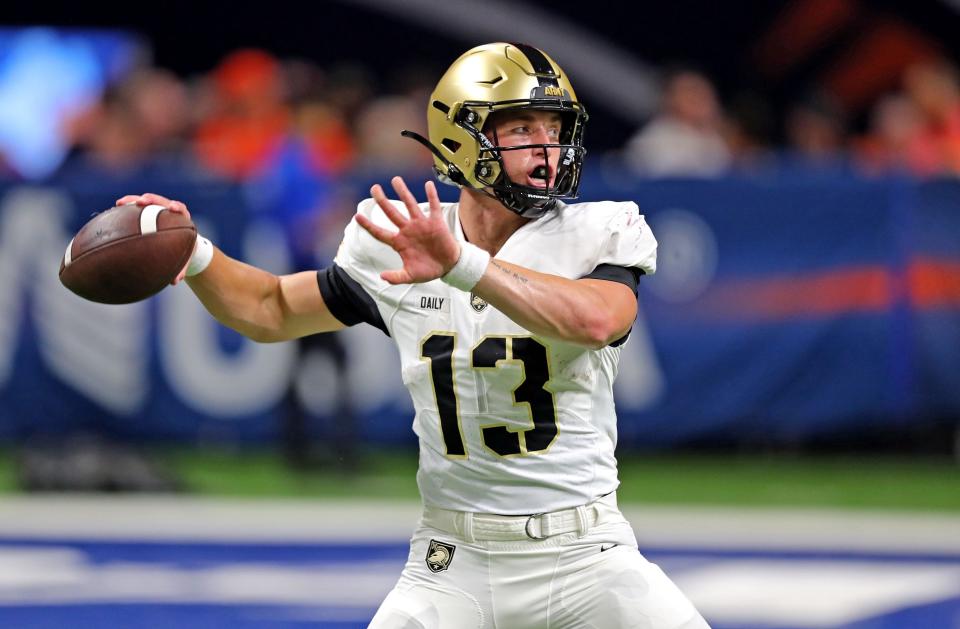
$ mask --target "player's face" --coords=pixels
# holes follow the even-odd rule
[[[536,144],[558,144],[561,132],[562,122],[561,116],[557,112],[526,110],[518,110],[514,112],[508,110],[496,113],[487,132],[489,137],[501,147],[521,146]],[[517,184],[539,188],[553,187],[560,155],[560,149],[545,149],[541,146],[521,149],[500,151],[505,171],[510,180]]]

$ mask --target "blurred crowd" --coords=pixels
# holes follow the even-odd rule
[[[187,80],[159,67],[144,67],[134,72],[121,83],[109,89],[98,104],[73,119],[68,132],[76,152],[114,169],[131,169],[160,155],[180,154],[194,159],[212,172],[232,180],[248,180],[259,176],[286,159],[301,161],[304,168],[324,176],[337,175],[353,167],[398,163],[429,163],[428,157],[411,142],[398,140],[397,128],[424,129],[422,106],[432,86],[406,80],[403,93],[384,95],[378,92],[374,78],[360,65],[343,65],[327,70],[306,60],[281,60],[264,51],[251,49],[233,52],[208,74]]]
[[[908,173],[921,178],[960,174],[960,77],[955,66],[945,59],[935,59],[907,67],[900,78],[900,87],[877,98],[858,125],[854,112],[845,112],[837,100],[826,93],[811,92],[793,101],[785,109],[782,121],[776,121],[768,104],[755,94],[737,97],[726,108],[709,78],[696,70],[680,69],[669,73],[664,82],[659,112],[630,139],[622,155],[634,171],[652,176],[716,176],[731,171],[788,167],[792,173],[804,170],[849,171],[869,176],[895,172]]]
[[[229,180],[245,181],[294,171],[327,181],[357,169],[389,170],[399,165],[411,171],[430,166],[429,152],[398,134],[401,128],[425,133],[424,105],[431,89],[433,72],[411,69],[396,80],[400,89],[386,92],[362,66],[346,64],[328,69],[304,60],[281,60],[261,50],[239,50],[228,55],[208,74],[188,81],[162,68],[144,67],[110,89],[96,105],[73,117],[67,129],[74,159],[80,158],[123,173],[159,157],[187,159]],[[898,171],[925,177],[960,173],[960,81],[956,67],[943,58],[907,67],[897,88],[874,100],[868,111],[847,112],[827,93],[810,92],[779,108],[780,118],[760,94],[741,94],[724,100],[707,74],[684,67],[664,73],[659,110],[614,152],[622,163],[642,176],[716,176],[730,171],[780,167],[855,171],[869,176]]]

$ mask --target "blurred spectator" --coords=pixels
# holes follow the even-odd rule
[[[349,379],[348,355],[340,332],[307,336],[297,340],[298,361],[280,409],[280,447],[285,460],[292,469],[302,470],[330,464],[342,471],[354,470],[358,466],[357,425]],[[270,167],[247,183],[247,188],[258,209],[281,225],[296,272],[325,268],[331,262],[345,226],[355,210],[355,205],[345,203],[346,194],[339,183],[325,174],[312,159],[309,139],[295,125],[283,139]],[[334,403],[330,409],[310,409],[297,385],[315,386],[316,371],[308,371],[304,378],[299,373],[309,365],[312,353],[321,353],[327,357],[334,368],[318,377],[336,382]],[[326,424],[323,448],[317,448],[314,427],[324,419]]]
[[[146,68],[134,74],[124,82],[121,88],[127,101],[143,128],[141,133],[152,151],[169,153],[184,150],[184,145],[191,122],[191,107],[189,91],[183,81],[171,72],[156,68]]]
[[[320,67],[305,61],[286,63],[283,70],[284,92],[290,111],[289,126],[276,141],[274,150],[257,174],[249,178],[247,187],[260,210],[267,213],[282,226],[296,271],[313,270],[326,267],[331,262],[345,226],[355,210],[355,193],[349,192],[351,203],[345,203],[347,195],[339,178],[355,159],[354,144],[342,112],[328,100],[326,77]],[[280,447],[285,460],[292,469],[304,470],[320,466],[332,466],[345,472],[358,467],[358,429],[350,391],[348,355],[340,332],[303,337],[297,340],[298,362],[280,409]],[[302,387],[314,387],[318,378],[335,381],[335,397],[330,408],[314,409],[307,404]],[[322,354],[333,368],[320,374],[310,368],[314,354]],[[315,437],[319,423],[326,423],[322,447],[318,447]]]
[[[807,170],[813,169],[826,171],[845,168],[847,163],[845,151],[846,137],[846,126],[845,117],[838,104],[826,94],[810,94],[793,104],[788,109],[785,120],[785,134],[787,143],[785,158],[786,165]]]
[[[731,152],[722,132],[722,112],[712,84],[706,77],[696,71],[682,70],[671,75],[666,82],[660,111],[627,143],[625,155],[627,162],[636,172],[654,176],[717,176],[726,171],[731,163]]]
[[[353,406],[349,374],[348,355],[341,332],[305,336],[297,339],[298,363],[280,409],[280,444],[285,461],[292,469],[305,470],[320,466],[331,466],[340,471],[352,471],[358,467],[358,424]],[[345,202],[348,195],[342,187],[312,168],[306,143],[294,135],[284,147],[283,160],[270,170],[275,185],[260,180],[266,189],[274,191],[279,196],[261,199],[266,210],[282,223],[296,271],[325,268],[332,260],[346,224],[354,212],[356,195],[350,191],[351,203]],[[309,366],[311,357],[315,353],[325,355],[334,368],[318,376],[335,382],[335,397],[331,408],[311,409],[298,385],[315,386],[316,372],[308,370],[303,378],[298,374]],[[313,427],[324,419],[326,426],[323,448],[316,448]]]
[[[356,116],[363,110],[364,106],[376,97],[376,81],[369,69],[361,64],[351,63],[341,63],[330,68],[327,78],[325,100],[345,115],[348,125],[353,128]]]
[[[354,125],[360,156],[358,165],[374,172],[399,168],[406,172],[429,169],[433,162],[432,155],[418,143],[400,135],[400,131],[408,129],[427,136],[425,105],[435,86],[425,81],[424,77],[435,76],[435,71],[418,66],[406,66],[391,73],[390,84],[391,94],[373,98],[357,114]]]
[[[406,172],[420,167],[427,168],[432,162],[432,155],[418,143],[400,135],[400,131],[406,129],[426,135],[426,116],[421,104],[406,96],[388,96],[374,100],[358,115],[356,123],[356,132],[359,149],[359,166],[374,170],[402,169]]]
[[[772,138],[775,132],[777,121],[769,102],[762,94],[749,91],[741,91],[732,98],[727,110],[727,115],[722,128],[725,139],[733,160],[740,167],[750,168],[769,161]]]
[[[71,121],[70,127],[75,143],[74,154],[65,165],[72,164],[77,155],[96,168],[119,174],[136,172],[155,157],[151,150],[151,143],[145,127],[137,111],[121,89],[111,89],[97,106]]]
[[[855,153],[860,167],[868,174],[877,175],[892,171],[907,171],[927,176],[937,170],[937,156],[926,148],[922,140],[923,120],[922,113],[914,102],[903,94],[892,94],[882,98],[874,107],[871,113],[869,133],[856,144]]]
[[[144,66],[134,71],[121,82],[107,90],[97,103],[69,119],[63,131],[72,149],[60,173],[71,171],[75,166],[90,167],[106,174],[129,176],[162,162],[167,164],[181,160],[187,153],[185,146],[192,122],[190,94],[183,81],[168,71]]]
[[[213,93],[213,111],[211,117],[202,123],[196,134],[195,147],[201,163],[219,175],[235,180],[243,180],[262,172],[275,156],[290,124],[290,111],[284,99],[284,85],[280,63],[266,52],[255,50],[240,50],[228,55],[214,71],[211,86]]]
[[[356,158],[356,150],[352,136],[342,113],[330,104],[319,100],[309,100],[298,105],[294,111],[294,131],[305,143],[312,169],[319,173],[341,174],[353,166]]]
[[[316,64],[300,60],[286,64],[285,71],[289,99],[293,109],[292,134],[303,140],[312,171],[328,174],[342,174],[354,164],[356,149],[346,116],[341,107],[331,98],[329,81],[326,75]]]
[[[960,174],[960,88],[956,68],[944,60],[910,66],[904,74],[904,86],[908,96],[918,108],[923,119],[918,141],[917,153],[930,155],[911,165],[916,173],[923,175],[942,173]]]

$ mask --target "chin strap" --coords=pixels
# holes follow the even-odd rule
[[[439,160],[446,165],[447,171],[446,176],[455,183],[462,186],[471,187],[460,169],[454,164],[445,158],[441,152],[427,139],[415,132],[407,130],[402,130],[401,136],[413,139],[427,148]]]
[[[470,185],[460,169],[454,164],[445,158],[443,154],[428,139],[413,131],[403,130],[401,136],[413,139],[428,149],[442,163],[446,165],[447,171],[446,176],[456,184],[472,190],[476,190],[497,201],[518,214],[531,218],[536,218],[552,207],[554,203],[551,199],[540,207],[524,207],[519,209],[512,204],[516,201],[491,192],[484,188],[476,188]]]

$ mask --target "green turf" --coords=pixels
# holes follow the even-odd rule
[[[15,490],[16,486],[14,471],[14,466],[13,459],[9,451],[0,448],[0,493],[8,493]]]
[[[291,470],[275,453],[262,451],[215,451],[179,450],[156,455],[163,462],[183,480],[189,490],[200,493],[236,496],[336,497],[417,499],[416,473],[417,459],[415,452],[378,452],[366,455],[356,471],[348,473],[322,464],[315,469]]]
[[[620,455],[621,501],[631,503],[748,506],[787,506],[960,511],[960,466],[948,459],[911,459],[851,457],[795,457],[664,455]],[[291,471],[276,454],[268,451],[230,451],[181,449],[154,452],[154,457],[183,481],[188,491],[200,494],[235,496],[255,496],[417,499],[415,451],[377,452],[366,455],[358,471],[349,474],[321,466],[311,471]],[[0,491],[9,492],[15,488],[11,455],[0,451]]]
[[[621,501],[667,504],[711,504],[741,506],[819,506],[960,511],[960,467],[948,459],[908,459],[849,457],[768,458],[759,456],[620,455]],[[166,458],[192,489],[204,493],[253,496],[262,495],[355,497],[417,499],[415,479],[417,456],[412,452],[380,452],[368,456],[359,471],[350,475],[322,469],[304,473],[291,472],[276,456],[268,453],[238,454],[183,451]]]
[[[621,457],[620,465],[622,485],[619,494],[623,501],[675,504],[688,503],[730,505],[833,507],[960,511],[960,466],[950,459],[928,459],[869,458],[865,456],[780,458],[756,456],[665,456],[645,457]]]

